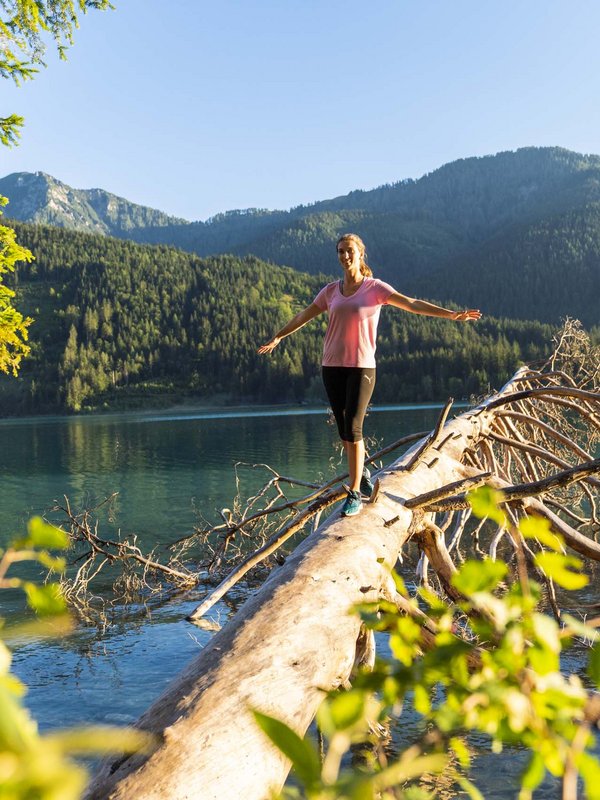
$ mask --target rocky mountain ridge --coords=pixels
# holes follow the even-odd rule
[[[15,220],[54,225],[71,229],[80,230],[123,238],[129,238],[127,234],[137,228],[150,228],[172,225],[186,224],[184,220],[145,206],[139,205],[99,188],[86,190],[76,189],[41,171],[33,173],[13,173],[0,180],[0,193],[10,199],[5,214]]]

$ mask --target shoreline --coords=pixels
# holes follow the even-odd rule
[[[125,420],[129,419],[144,422],[174,421],[180,419],[209,419],[268,416],[274,414],[281,416],[328,414],[328,406],[307,403],[257,404],[245,404],[235,405],[200,403],[181,403],[162,408],[114,411],[102,410],[72,414],[44,414],[24,416],[0,417],[0,426],[32,424],[50,424],[60,422],[84,421],[97,422],[103,420]],[[368,413],[401,410],[442,409],[445,402],[433,402],[390,404],[378,404],[369,407]],[[454,403],[455,407],[465,407],[469,405],[469,401],[461,400]]]

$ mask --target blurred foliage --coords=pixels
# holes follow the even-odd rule
[[[22,703],[27,687],[10,671],[12,656],[6,644],[0,639],[0,800],[78,800],[87,784],[87,771],[69,756],[138,751],[151,745],[150,738],[139,730],[94,727],[40,735],[36,723]],[[24,592],[28,605],[39,617],[51,619],[51,624],[42,620],[35,625],[25,624],[11,630],[11,636],[59,636],[69,632],[71,624],[58,584],[48,582],[41,584],[8,573],[15,564],[34,561],[45,570],[60,572],[64,569],[64,559],[49,552],[68,548],[66,533],[35,517],[29,523],[27,535],[0,552],[0,589],[18,589]]]
[[[588,694],[582,678],[560,672],[560,656],[577,635],[595,643],[590,650],[588,678],[600,687],[600,648],[597,631],[567,616],[562,629],[554,619],[540,611],[541,587],[521,572],[521,579],[507,586],[507,565],[487,559],[463,563],[452,581],[464,599],[452,607],[430,591],[421,588],[418,598],[410,598],[400,577],[395,576],[398,591],[416,612],[409,617],[390,602],[361,606],[358,610],[369,629],[388,632],[392,659],[378,659],[372,672],[360,672],[350,690],[330,693],[318,711],[317,724],[327,743],[323,759],[309,738],[301,738],[285,724],[256,712],[257,722],[269,738],[289,758],[301,788],[285,789],[281,797],[305,797],[314,800],[373,800],[377,797],[412,799],[433,797],[417,780],[425,774],[444,775],[444,787],[481,799],[482,794],[468,779],[471,756],[468,735],[477,733],[486,737],[494,754],[508,745],[527,749],[530,757],[521,778],[519,800],[529,800],[548,772],[558,779],[582,778],[588,800],[600,798],[600,763],[590,752],[596,742],[585,716]],[[502,497],[497,491],[484,487],[470,494],[474,513],[508,524],[519,554],[523,537],[544,544],[535,557],[537,563],[555,583],[567,590],[588,582],[577,560],[565,555],[562,539],[549,531],[545,520],[531,517],[518,528],[511,527],[498,502]],[[378,747],[377,731],[384,731],[390,717],[407,713],[420,717],[422,737],[390,762]],[[364,748],[363,757],[342,768],[342,760],[351,748]],[[417,613],[418,608],[427,613],[428,625],[434,632],[433,646],[424,638],[423,620]]]

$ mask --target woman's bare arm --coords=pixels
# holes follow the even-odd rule
[[[303,326],[308,322],[323,312],[323,310],[313,303],[301,311],[295,316],[282,328],[277,332],[273,338],[263,345],[259,347],[257,353],[262,354],[271,353],[277,346],[283,338],[293,333]]]
[[[387,304],[397,307],[408,312],[418,314],[448,319],[456,321],[475,321],[481,318],[482,314],[478,309],[470,309],[462,311],[454,311],[438,306],[427,301],[416,299],[403,295],[398,292],[395,292],[387,298]]]

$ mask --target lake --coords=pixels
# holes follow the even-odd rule
[[[30,516],[44,512],[67,495],[74,507],[92,506],[114,492],[118,494],[110,514],[102,515],[101,531],[113,535],[120,529],[124,534],[136,533],[143,551],[170,542],[191,532],[201,516],[216,523],[219,508],[230,505],[236,490],[234,463],[267,463],[282,474],[308,481],[324,481],[340,471],[336,433],[323,408],[290,408],[239,409],[162,414],[138,414],[8,420],[0,420],[1,454],[0,543],[22,533]],[[195,656],[211,635],[185,622],[185,617],[197,604],[200,595],[192,592],[145,615],[131,616],[101,631],[83,626],[59,640],[21,642],[14,645],[14,671],[29,687],[27,702],[43,730],[83,723],[129,724],[138,717],[191,658]],[[440,406],[374,407],[365,422],[365,433],[381,446],[409,433],[430,430],[436,422]],[[511,750],[494,762],[483,746],[475,761],[472,776],[487,798],[513,798],[518,775],[523,766],[522,754]],[[211,615],[225,621],[247,591],[239,588],[215,607]],[[245,495],[263,484],[263,473],[243,471]],[[404,720],[393,733],[399,745],[411,732],[411,722]],[[11,617],[20,613],[13,601],[2,597],[2,615]],[[583,663],[581,654],[573,653],[567,668],[579,670]],[[556,788],[549,785],[535,797],[555,797]]]
[[[236,491],[235,462],[268,463],[281,473],[311,482],[336,475],[331,462],[340,461],[335,432],[324,408],[277,408],[243,409],[172,414],[134,414],[7,420],[0,421],[1,455],[0,543],[22,533],[30,516],[45,512],[67,494],[73,507],[91,507],[113,492],[119,492],[110,514],[101,515],[101,533],[135,533],[144,552],[190,533],[201,517],[220,522],[217,510],[230,505]],[[178,669],[198,651],[209,635],[183,620],[197,603],[198,595],[183,602],[175,601],[143,618],[111,626],[101,637],[95,629],[83,628],[63,640],[40,643],[34,641],[15,648],[15,671],[29,686],[27,701],[42,729],[83,722],[130,722],[159,694]],[[419,406],[372,411],[365,422],[365,433],[386,443],[408,432],[431,429],[439,412],[439,407]],[[264,473],[244,472],[248,494],[262,485]],[[20,596],[13,601],[4,596],[0,598],[3,616],[19,611]],[[229,598],[215,606],[214,614],[224,620],[230,613]]]

